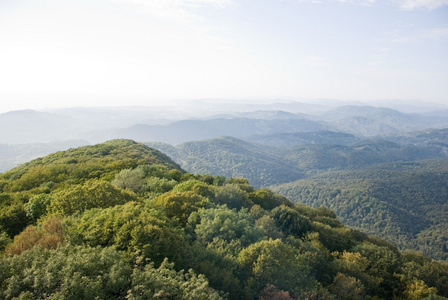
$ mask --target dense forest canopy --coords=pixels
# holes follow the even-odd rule
[[[288,197],[293,201],[302,203],[316,207],[323,206],[333,209],[344,223],[367,232],[376,234],[392,242],[401,249],[416,249],[431,257],[441,260],[448,260],[448,160],[430,160],[406,163],[385,164],[358,170],[332,171],[305,179],[273,187],[274,190]]]
[[[265,188],[253,188],[245,178],[187,173],[165,155],[142,144],[127,140],[114,140],[102,144],[87,146],[56,153],[20,166],[0,175],[0,299],[148,299],[152,298],[185,299],[448,299],[448,265],[430,259],[417,252],[401,252],[393,245],[381,239],[342,225],[332,210],[321,206],[315,208],[295,203]]]
[[[448,129],[428,129],[420,131],[403,132],[387,136],[382,136],[365,139],[346,133],[327,131],[258,135],[243,140],[230,137],[224,137],[208,140],[183,143],[175,147],[168,144],[151,142],[147,144],[167,154],[180,163],[183,168],[191,172],[218,174],[228,177],[241,177],[248,178],[250,183],[257,188],[267,186],[297,203],[304,203],[313,207],[324,206],[332,208],[344,224],[370,234],[378,235],[395,244],[402,250],[409,249],[420,251],[432,258],[446,260],[448,253],[448,243],[446,223],[448,219],[446,213],[448,181],[446,174],[448,139]]]

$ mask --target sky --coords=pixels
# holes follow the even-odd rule
[[[162,105],[190,99],[226,99],[230,101],[271,101],[277,99],[335,99],[353,101],[365,101],[394,99],[422,101],[443,104],[448,104],[448,0],[0,0],[0,112],[30,108],[37,109],[58,107],[97,106]]]

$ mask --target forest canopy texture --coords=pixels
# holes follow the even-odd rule
[[[265,188],[256,189],[250,185],[247,179],[187,173],[161,152],[129,140],[114,140],[105,143],[58,152],[22,165],[0,175],[0,299],[292,299],[448,299],[448,266],[415,252],[401,252],[393,245],[377,237],[343,226],[333,211],[322,206],[315,208],[293,203],[286,198]]]

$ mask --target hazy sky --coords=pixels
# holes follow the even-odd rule
[[[231,99],[324,98],[347,100],[400,99],[417,99],[439,103],[448,103],[448,0],[0,0],[0,112],[14,109],[62,106],[121,105],[153,105],[171,99],[227,98]]]

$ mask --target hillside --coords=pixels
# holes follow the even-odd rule
[[[444,260],[448,260],[448,160],[443,160],[406,163],[387,164],[358,170],[334,171],[322,174],[302,180],[273,187],[274,191],[286,196],[295,202],[302,203],[315,207],[324,206],[332,208],[344,224],[384,238],[394,243],[402,249],[414,249],[434,258]]]
[[[241,177],[248,178],[251,184],[258,187],[287,182],[294,181],[302,177],[300,170],[291,169],[289,164],[281,156],[277,149],[265,146],[259,144],[246,142],[232,137],[221,137],[215,139],[182,143],[176,147],[171,147],[165,144],[155,143],[145,143],[165,153],[180,163],[184,169],[194,173],[206,173],[214,175],[223,175],[227,177]]]
[[[301,132],[321,130],[327,128],[321,123],[304,119],[260,119],[238,118],[227,119],[221,118],[216,119],[198,120],[185,120],[172,123],[168,125],[146,125],[138,124],[131,127],[109,131],[96,133],[96,137],[92,136],[95,139],[105,134],[112,137],[125,137],[140,141],[166,142],[175,145],[183,142],[208,139],[215,138],[221,136],[230,136],[238,138],[259,134],[270,134],[282,132]]]
[[[287,199],[266,189],[254,189],[246,179],[185,173],[169,158],[155,150],[129,140],[116,140],[105,143],[58,152],[20,166],[0,175],[0,299],[149,299],[154,298],[177,299],[391,299],[448,299],[448,266],[431,260],[417,253],[400,253],[395,246],[376,237],[343,226],[330,209],[295,205]]]
[[[29,161],[36,158],[44,156],[57,151],[66,150],[71,148],[83,146],[88,144],[88,142],[81,140],[66,140],[66,141],[43,143],[19,144],[0,144],[0,173],[11,169],[21,164]]]
[[[446,218],[440,214],[445,204],[443,200],[448,198],[445,193],[447,180],[439,169],[447,163],[446,154],[447,144],[445,129],[420,132],[404,133],[387,138],[391,140],[402,140],[400,144],[385,140],[361,140],[355,139],[355,143],[346,145],[324,144],[301,145],[288,148],[281,147],[281,140],[287,141],[289,134],[279,135],[277,139],[279,147],[272,147],[227,137],[203,141],[185,143],[175,147],[166,144],[154,143],[150,145],[168,154],[181,164],[184,169],[191,172],[208,173],[213,175],[238,176],[245,177],[256,187],[270,186],[276,191],[295,201],[302,202],[316,207],[321,205],[331,207],[347,225],[378,235],[396,243],[402,249],[412,249],[422,251],[427,255],[439,259],[446,259]],[[317,132],[315,136],[311,133],[293,135],[301,138],[291,141],[329,139],[345,141],[354,137],[346,134],[323,132]],[[345,196],[336,201],[328,196],[344,188],[347,184],[350,188]],[[310,193],[302,187],[309,184],[314,192],[304,200],[296,193]],[[374,210],[351,216],[353,209],[357,210],[368,209],[373,206]],[[382,187],[385,191],[390,184],[395,184],[394,192],[380,193]],[[372,181],[376,184],[375,188],[377,192],[374,197],[366,191],[372,191]],[[406,199],[406,205],[394,202],[401,198]],[[429,207],[420,210],[422,201],[427,202]],[[405,166],[416,166],[412,168],[399,169]],[[269,140],[275,138],[270,135],[265,137]],[[360,208],[353,208],[355,202]],[[326,186],[332,183],[331,190]],[[432,164],[431,159],[437,162]]]
[[[158,143],[144,143],[167,154],[180,164],[187,172],[208,173],[213,175],[236,176],[247,178],[254,186],[259,187],[290,182],[318,172],[333,170],[356,169],[377,164],[420,160],[433,158],[446,159],[448,146],[448,142],[444,136],[444,130],[428,131],[426,139],[422,133],[420,139],[430,140],[432,135],[440,137],[437,143],[401,144],[385,140],[362,140],[349,134],[324,131],[315,132],[259,136],[252,138],[269,145],[245,141],[229,137],[224,137],[201,141],[183,143],[175,147],[168,144]],[[334,142],[334,144],[319,144],[320,141]],[[291,147],[283,147],[283,146],[295,145]]]
[[[417,145],[427,145],[445,147],[445,152],[448,147],[448,127],[443,129],[429,129],[421,131],[402,132],[387,136],[382,138],[388,140],[404,145],[408,144]]]
[[[268,135],[257,135],[248,137],[244,139],[248,141],[270,146],[284,148],[289,148],[294,146],[303,145],[323,144],[344,145],[348,145],[352,144],[361,140],[362,139],[351,134],[341,132],[327,131],[314,131],[312,132],[288,133],[280,133]]]
[[[390,108],[380,107],[347,105],[349,106],[341,106],[321,114],[318,118],[325,121],[336,131],[340,131],[353,134],[359,136],[363,136],[368,137],[376,135],[389,135],[400,132],[419,130],[430,128],[446,128],[448,125],[446,115],[444,117],[433,114],[429,115],[407,114]]]

